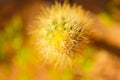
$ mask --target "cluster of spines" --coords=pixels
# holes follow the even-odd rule
[[[86,37],[88,33],[87,30],[87,28],[91,20],[90,19],[88,15],[82,8],[78,6],[78,7],[74,5],[75,6],[70,6],[70,5],[65,3],[62,5],[58,3],[55,4],[55,5],[50,8],[46,9],[47,10],[45,13],[45,10],[41,13],[37,22],[38,22],[38,28],[36,28],[36,34],[35,39],[37,40],[36,43],[38,43],[37,46],[39,50],[39,51],[47,61],[51,61],[50,62],[58,65],[71,62],[72,58],[77,56],[80,55],[83,47],[86,43],[87,38]],[[50,48],[49,50],[47,49]],[[69,61],[66,61],[67,60]]]

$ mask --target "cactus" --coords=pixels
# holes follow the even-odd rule
[[[64,66],[68,65],[70,66],[72,62],[72,60],[82,54],[82,49],[85,45],[87,41],[87,37],[88,31],[87,31],[89,24],[91,21],[90,17],[89,16],[88,12],[84,11],[81,6],[77,6],[75,5],[71,6],[67,3],[62,4],[58,3],[55,3],[54,5],[49,8],[45,8],[38,16],[38,18],[36,22],[37,26],[32,32],[33,32],[32,35],[34,40],[33,42],[39,53],[42,55],[43,59],[50,63],[52,63],[57,66]]]

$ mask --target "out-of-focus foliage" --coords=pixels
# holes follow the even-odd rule
[[[0,50],[0,62],[4,62],[2,63],[9,61],[11,61],[7,59],[12,59],[12,57],[16,54],[17,50],[19,50],[22,46],[23,37],[21,33],[20,34],[22,27],[22,23],[20,17],[13,17],[13,18],[10,23],[6,24],[5,29],[1,31],[0,32],[0,45],[1,43]]]

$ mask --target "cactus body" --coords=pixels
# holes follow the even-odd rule
[[[62,5],[58,3],[57,3],[50,8],[47,8],[42,11],[38,17],[37,23],[37,27],[33,30],[34,33],[32,34],[33,36],[35,46],[40,54],[43,56],[43,59],[51,63],[53,63],[58,66],[58,65],[60,66],[67,65],[71,65],[72,59],[76,57],[81,54],[82,48],[85,45],[87,37],[86,36],[86,30],[91,20],[89,18],[88,13],[87,13],[79,6],[75,6],[77,5],[70,6],[69,4],[65,3]]]

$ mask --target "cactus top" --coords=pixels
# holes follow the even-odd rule
[[[81,53],[82,46],[86,45],[84,44],[86,40],[86,32],[85,32],[91,20],[90,19],[88,15],[88,12],[86,12],[79,6],[75,6],[77,5],[70,6],[69,4],[65,3],[62,5],[58,3],[56,3],[56,4],[50,7],[51,8],[46,8],[43,10],[42,11],[38,17],[37,22],[36,20],[37,25],[35,29],[32,31],[35,32],[31,35],[33,35],[34,43],[38,51],[43,57],[46,60],[51,63],[53,63],[58,66],[59,65],[63,66],[64,65],[71,65],[72,59],[73,58],[78,56],[76,55],[80,55]]]

